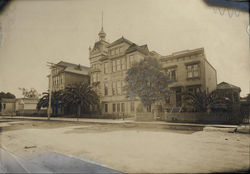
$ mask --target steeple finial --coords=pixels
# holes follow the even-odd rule
[[[105,40],[106,34],[103,29],[103,10],[102,12],[102,23],[101,30],[98,35],[99,35],[99,40]]]
[[[102,30],[103,28],[103,10],[102,12]]]

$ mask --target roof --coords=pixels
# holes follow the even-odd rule
[[[170,55],[164,56],[162,56],[162,60],[164,60],[162,61],[174,58],[181,57],[189,55],[204,54],[204,48],[198,48],[196,49],[190,50],[186,50],[175,52]]]
[[[149,52],[148,48],[146,44],[145,45],[139,46],[134,43],[126,50],[126,53],[130,53],[134,51],[138,51],[144,54],[149,54]]]
[[[95,42],[94,46],[92,50],[92,51],[96,49],[100,49],[101,45],[105,45],[108,46],[109,44],[110,43],[104,40],[100,40],[96,42]]]
[[[6,103],[15,103],[16,99],[14,98],[15,99],[5,98],[1,98],[0,101]]]
[[[63,61],[59,61],[61,62],[57,63],[57,65],[68,67],[78,67],[80,65],[81,69],[89,69],[89,67],[85,66],[78,64],[71,63]]]
[[[124,42],[130,44],[128,45],[132,45],[134,43],[130,41],[122,36],[122,37],[113,42],[109,45],[107,46],[110,47]]]
[[[241,90],[241,88],[231,84],[224,82],[222,82],[217,85],[217,89],[234,89]]]
[[[65,67],[64,71],[67,72],[79,74],[84,75],[88,75],[89,69],[91,68],[84,66],[83,66],[79,64],[78,65],[76,64],[71,63],[62,61],[61,60],[58,64],[57,62],[57,65]]]
[[[151,51],[149,54],[153,56],[162,57],[159,53],[155,51]]]
[[[17,103],[22,103],[25,104],[23,103],[28,104],[37,104],[39,100],[38,98],[18,98],[16,99]]]

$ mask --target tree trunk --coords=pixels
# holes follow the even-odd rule
[[[81,111],[81,106],[82,105],[78,104],[78,108],[77,121],[78,119],[79,117],[80,119]]]

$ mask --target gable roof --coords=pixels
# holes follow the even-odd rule
[[[63,66],[65,68],[64,71],[67,72],[79,74],[84,75],[88,75],[89,69],[91,68],[84,66],[83,66],[79,64],[78,65],[76,64],[71,63],[62,61],[61,61],[55,65]]]
[[[107,47],[110,43],[106,41],[102,40],[98,40],[100,41],[95,42],[94,46],[92,50],[98,49],[102,46],[100,45],[106,45]]]
[[[113,42],[109,45],[107,46],[110,47],[124,42],[130,44],[128,45],[132,45],[134,43],[130,41],[122,36],[122,37]]]
[[[141,46],[139,46],[134,43],[126,50],[126,53],[130,53],[136,51],[138,51],[144,54],[149,54],[149,52],[148,48],[146,44]]]
[[[222,82],[217,85],[217,89],[236,89],[241,90],[241,88],[231,84],[224,82]]]

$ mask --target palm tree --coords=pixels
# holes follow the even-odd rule
[[[92,88],[88,83],[77,83],[79,84],[74,84],[67,87],[66,88],[63,95],[63,101],[64,105],[76,106],[76,114],[79,118],[80,117],[82,109],[89,112],[90,106],[98,106],[99,108],[99,98],[95,91]]]
[[[189,107],[193,108],[196,112],[206,112],[212,109],[228,110],[230,106],[230,99],[224,97],[220,97],[217,93],[216,91],[210,92],[212,93],[208,93],[205,91],[199,90],[196,92],[184,92],[184,96],[185,104]]]
[[[62,102],[63,93],[61,90],[59,91],[52,92],[51,100],[52,114],[52,115],[56,115],[57,113],[57,111],[58,107],[62,106],[63,103]],[[48,107],[49,103],[49,93],[47,92],[42,93],[43,96],[39,99],[37,106],[37,110],[39,110],[43,107]]]

